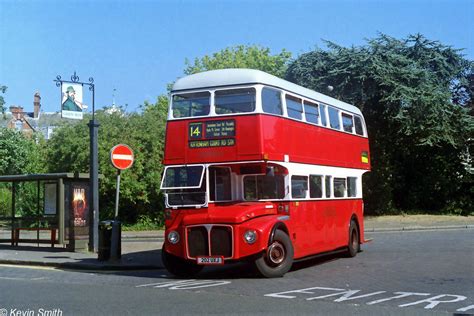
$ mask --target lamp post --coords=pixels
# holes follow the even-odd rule
[[[61,88],[61,100],[62,98],[62,87],[63,83],[81,84],[82,86],[87,85],[92,93],[92,120],[89,121],[88,125],[90,133],[90,159],[89,166],[90,180],[89,201],[91,201],[89,209],[89,251],[94,252],[98,252],[98,229],[99,219],[98,170],[98,129],[100,125],[95,119],[95,87],[94,80],[91,76],[88,80],[90,82],[81,82],[75,71],[70,81],[64,80],[58,75],[54,81],[56,82],[56,86]]]

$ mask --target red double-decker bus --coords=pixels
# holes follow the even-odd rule
[[[357,107],[297,85],[260,71],[247,69],[222,69],[195,74],[177,80],[172,89],[167,125],[164,160],[165,168],[161,188],[165,192],[166,208],[166,229],[162,257],[166,268],[175,275],[190,276],[197,273],[206,265],[223,264],[245,260],[253,262],[260,273],[266,277],[282,277],[291,267],[293,262],[329,252],[344,251],[350,256],[355,256],[364,240],[363,225],[362,175],[370,169],[369,145],[363,115]]]

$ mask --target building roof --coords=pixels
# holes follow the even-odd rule
[[[249,69],[221,69],[203,72],[191,75],[178,79],[173,86],[172,92],[195,89],[247,84],[262,84],[277,87],[282,89],[316,101],[335,106],[346,111],[361,115],[360,109],[355,106],[298,85],[259,70]]]

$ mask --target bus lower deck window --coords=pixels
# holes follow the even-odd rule
[[[306,198],[306,193],[308,190],[308,177],[304,176],[292,176],[291,179],[291,185],[292,197],[295,198]]]
[[[346,185],[346,179],[344,178],[334,178],[334,197],[345,197]]]
[[[228,201],[232,199],[232,195],[231,176],[230,169],[225,167],[210,167],[209,169],[210,179],[209,183],[210,187],[210,199],[213,201]]]
[[[310,185],[310,198],[321,198],[322,196],[322,176],[312,175],[310,177],[309,187]]]
[[[347,187],[348,197],[356,197],[357,195],[357,191],[356,182],[357,178],[355,177],[348,177],[347,180]]]
[[[271,176],[263,175],[253,175],[251,176],[245,176],[243,181],[244,189],[244,199],[247,200],[277,199],[280,199],[284,198],[285,192],[284,181],[284,177],[280,175]]]
[[[325,176],[325,196],[326,198],[330,198],[331,196],[331,176]]]

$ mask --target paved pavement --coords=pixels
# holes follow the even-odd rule
[[[161,261],[161,249],[164,235],[164,231],[124,231],[122,235],[122,256],[120,260],[114,262],[110,261],[98,261],[97,254],[84,252],[69,252],[62,248],[38,247],[32,244],[21,245],[17,247],[12,247],[8,244],[0,244],[0,264],[50,266],[66,269],[101,270],[135,270],[162,269],[163,265]],[[413,215],[415,216],[395,216],[369,217],[365,219],[365,232],[399,231],[454,229],[474,229],[474,216],[464,217],[454,216]]]

